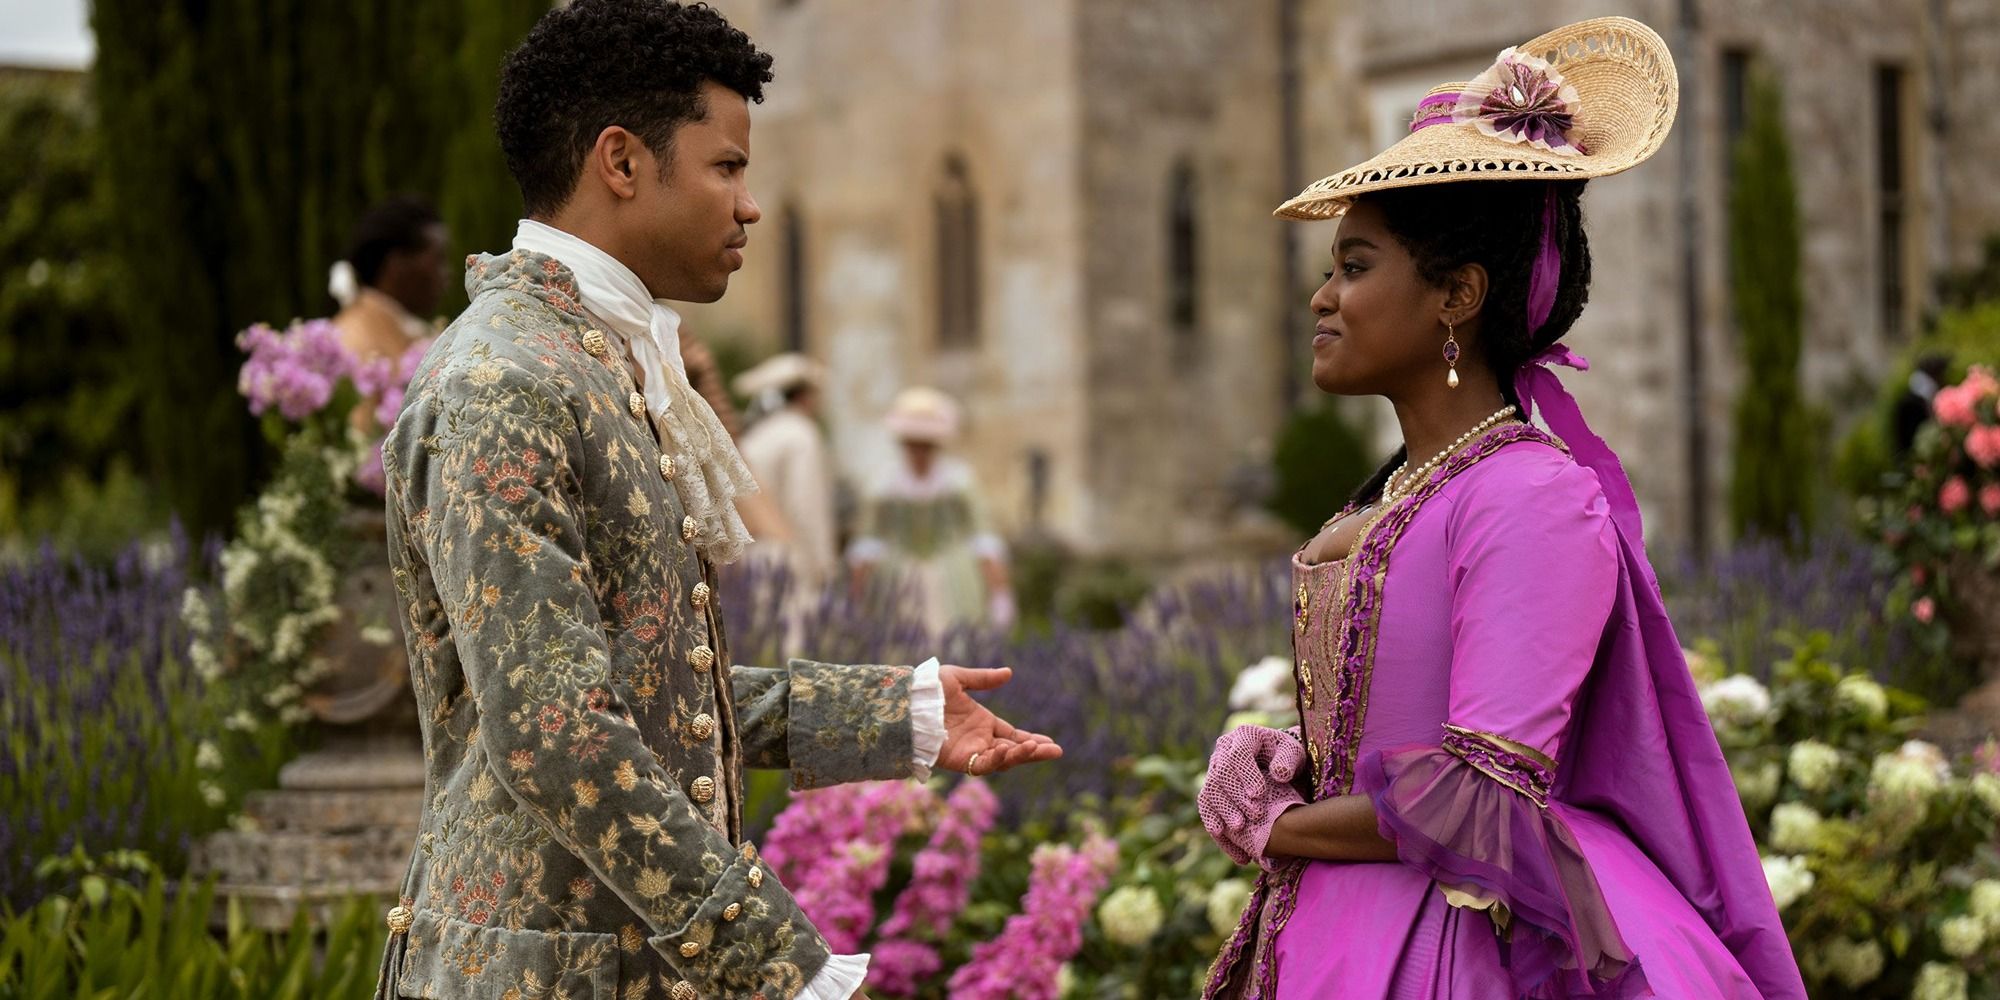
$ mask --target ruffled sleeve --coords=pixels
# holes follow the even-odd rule
[[[1500,932],[1515,990],[1524,997],[1632,997],[1648,993],[1638,959],[1621,937],[1593,872],[1555,802],[1561,794],[1561,743],[1578,692],[1591,670],[1616,591],[1618,568],[1614,531],[1596,476],[1553,451],[1536,448],[1497,453],[1454,498],[1448,521],[1453,608],[1449,720],[1435,742],[1370,753],[1357,766],[1355,791],[1372,797],[1382,835],[1394,843],[1400,860],[1437,881],[1453,905],[1486,909]]]

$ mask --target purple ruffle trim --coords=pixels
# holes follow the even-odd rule
[[[1525,795],[1539,807],[1546,807],[1554,776],[1552,771],[1543,761],[1531,756],[1515,752],[1478,733],[1448,727],[1442,742],[1443,748]]]
[[[1435,746],[1416,746],[1369,754],[1357,767],[1356,790],[1373,800],[1381,834],[1396,845],[1400,860],[1441,885],[1500,900],[1512,919],[1506,959],[1516,993],[1535,1000],[1581,997],[1624,999],[1651,995],[1637,958],[1621,937],[1596,880],[1571,831],[1559,818],[1450,750]]]

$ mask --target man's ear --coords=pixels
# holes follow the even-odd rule
[[[636,193],[636,179],[650,155],[638,137],[623,127],[612,125],[600,132],[586,159],[584,176],[597,178],[616,198],[632,198]]]

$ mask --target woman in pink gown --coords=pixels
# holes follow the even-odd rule
[[[1673,116],[1674,81],[1664,45],[1645,26],[1616,17],[1575,25],[1506,52],[1480,80],[1436,90],[1419,108],[1410,137],[1369,163],[1319,182],[1280,211],[1295,218],[1341,217],[1328,281],[1315,295],[1314,383],[1328,393],[1389,397],[1408,445],[1295,558],[1294,643],[1302,728],[1286,733],[1244,727],[1219,741],[1202,801],[1204,819],[1226,850],[1263,866],[1250,907],[1214,967],[1205,997],[1502,1000],[1524,997],[1804,998],[1805,993],[1723,757],[1706,721],[1645,554],[1638,509],[1619,461],[1589,429],[1548,365],[1586,366],[1558,343],[1583,310],[1590,266],[1579,201],[1584,178],[1618,172],[1656,150]],[[1525,422],[1538,411],[1554,434]]]

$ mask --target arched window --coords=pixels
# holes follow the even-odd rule
[[[783,287],[782,291],[783,329],[786,348],[792,352],[806,353],[808,344],[809,285],[806,270],[806,238],[802,216],[795,205],[787,204],[781,214],[781,251],[783,259]]]
[[[980,239],[977,196],[964,159],[953,155],[947,158],[935,199],[934,211],[937,318],[939,344],[946,347],[969,347],[977,344],[979,337],[980,295]]]
[[[1194,349],[1200,318],[1200,274],[1197,181],[1193,165],[1184,158],[1175,164],[1169,177],[1167,219],[1167,288],[1168,322],[1174,336],[1177,350],[1185,354]]]

